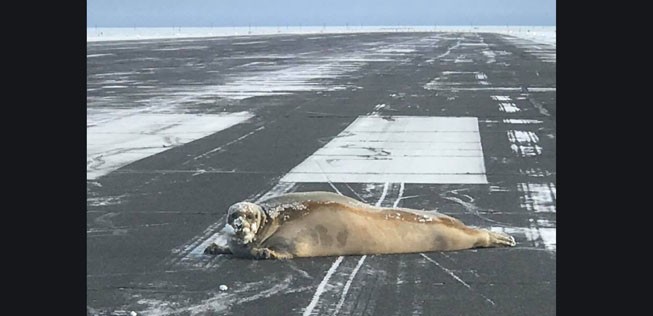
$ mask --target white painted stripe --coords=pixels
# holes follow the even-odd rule
[[[531,92],[555,92],[556,90],[556,88],[542,87],[528,87],[528,91]]]
[[[375,206],[379,207],[384,200],[387,194],[389,186],[389,184],[387,181],[384,185],[382,193],[379,199],[375,204]]]
[[[508,96],[492,96],[490,97],[494,100],[501,101],[511,101],[511,98]]]
[[[504,119],[503,121],[504,123],[513,124],[540,124],[544,122],[540,120],[528,119]]]
[[[472,79],[470,75],[477,80],[478,84],[485,86],[489,85],[488,78],[486,74],[482,72],[474,71],[443,71],[440,77],[437,77],[432,80],[424,85],[425,89],[433,90],[452,89],[458,89],[458,86],[471,84],[470,80]],[[454,80],[458,79],[458,81]]]
[[[556,213],[556,187],[554,183],[518,183],[518,191],[522,194],[520,198],[521,200],[521,207],[525,208],[526,210],[536,212],[536,213],[543,212]]]
[[[532,157],[537,156],[542,154],[542,147],[536,144],[511,144],[510,148],[515,155],[523,157]]]
[[[343,133],[339,134],[335,142],[345,141],[354,142],[360,142],[364,143],[371,142],[395,142],[432,143],[440,143],[447,142],[452,143],[465,142],[476,143],[479,138],[478,131],[471,132],[459,131],[455,132],[439,131],[411,131],[407,130],[394,132],[390,130],[379,132],[367,132],[355,130],[351,134]]]
[[[478,127],[476,117],[450,117],[428,116],[393,116],[389,117],[371,116],[360,116],[344,131],[350,131],[351,133],[362,132],[375,132],[379,133],[394,132],[399,132],[403,133],[408,132],[474,132],[478,133]],[[338,135],[336,139],[349,135],[343,132]]]
[[[362,116],[357,119],[331,141],[285,175],[281,181],[288,182],[325,182],[325,178],[332,182],[368,183],[391,182],[426,183],[487,183],[478,127],[478,119],[471,117],[426,117],[394,116],[390,119],[374,116]]]
[[[471,157],[434,156],[424,157],[415,156],[409,157],[389,157],[386,159],[376,159],[367,157],[353,156],[313,156],[307,163],[303,163],[293,169],[290,174],[295,173],[323,173],[327,174],[342,173],[364,173],[372,175],[383,174],[411,174],[415,175],[424,174],[484,174],[484,167],[482,161],[479,156]]]
[[[358,263],[352,272],[348,280],[343,289],[343,291],[340,299],[336,306],[335,310],[333,314],[333,315],[337,315],[341,308],[347,296],[350,287],[353,280],[367,257],[366,254],[359,259]]]
[[[422,253],[419,254],[426,259],[439,267],[457,281],[463,285],[467,288],[471,290],[473,290],[473,289],[470,285],[465,282],[454,273],[450,270],[444,267],[434,260]],[[485,299],[485,300],[493,305],[497,304],[492,300],[480,293],[478,293],[479,295]]]
[[[87,119],[91,126],[87,128],[87,180],[95,179],[112,171],[135,161],[184,144],[241,123],[251,118],[253,114],[246,112],[198,115],[194,114],[144,114],[130,111],[128,115],[121,116],[119,110],[111,114],[103,113],[101,119],[91,117]],[[106,118],[108,114],[112,118]]]
[[[397,174],[384,174],[381,170],[376,174],[367,173],[353,174],[334,173],[321,175],[318,173],[295,173],[286,175],[282,180],[285,182],[325,182],[326,176],[332,183],[372,183],[371,178],[378,179],[383,179],[386,181],[396,183],[403,181],[407,183],[438,184],[488,184],[485,173],[481,174]]]
[[[517,155],[523,157],[530,157],[540,155],[542,154],[542,147],[537,144],[539,141],[539,137],[534,133],[530,131],[512,130],[507,131],[508,138],[511,143],[511,150]]]
[[[535,143],[539,142],[539,138],[535,133],[530,131],[512,130],[508,130],[507,133],[510,142],[513,143]]]
[[[480,150],[480,143],[476,142],[442,142],[437,144],[437,148],[430,147],[426,148],[415,148],[415,142],[362,142],[342,140],[336,138],[331,141],[336,142],[339,147],[348,148],[354,150],[363,148],[373,150],[391,149],[396,150],[410,151],[421,150],[425,151],[452,150]],[[325,151],[329,151],[337,149],[330,147],[324,147],[319,150],[320,152]]]
[[[499,104],[499,107],[500,111],[508,113],[513,113],[521,111],[521,109],[516,106],[516,104],[509,102],[503,102]]]
[[[482,157],[483,155],[480,147],[478,143],[466,143],[478,148],[465,149],[455,148],[450,149],[444,148],[405,149],[392,149],[392,151],[384,151],[386,150],[377,146],[379,145],[357,145],[353,145],[347,148],[337,147],[322,148],[313,154],[319,156],[374,156],[379,158],[391,156],[394,157],[405,157],[418,156],[422,157],[435,156],[452,156],[457,157],[461,156],[476,157]],[[448,143],[454,145],[456,143]]]
[[[359,270],[362,265],[366,259],[368,255],[363,255],[359,260],[357,265],[351,274],[344,288],[339,301],[334,311],[333,315],[337,315],[343,305],[348,293],[350,286]],[[375,205],[376,207],[380,206],[382,202],[385,198],[388,190],[389,184],[387,181],[384,185],[384,189],[381,196]],[[404,184],[402,181],[400,189],[399,194],[392,207],[397,207],[398,203],[399,203],[403,196],[404,188]]]
[[[387,106],[386,104],[379,104],[374,107],[374,112],[377,112]]]
[[[449,274],[451,276],[457,281],[463,285],[468,288],[470,288],[472,287],[461,279],[455,274],[448,269],[447,269],[439,264],[438,262],[434,260],[422,253],[419,254],[427,260],[433,263]]]
[[[520,167],[520,174],[525,175],[532,177],[540,177],[551,176],[553,173],[547,170],[544,170],[540,168],[535,168],[521,169]]]
[[[403,197],[405,187],[405,183],[403,181],[400,185],[400,189],[398,197],[393,204],[393,207],[396,208]]]
[[[327,273],[321,282],[318,286],[316,291],[313,296],[312,300],[306,308],[303,314],[305,316],[309,316],[312,312],[320,298],[325,289],[325,287],[329,280],[331,276],[335,271],[338,267],[342,261],[344,257],[343,256],[339,256],[327,272]]]
[[[311,301],[304,311],[303,315],[305,316],[310,315],[317,304],[331,276],[335,271],[340,264],[344,257],[340,255],[332,265],[323,279],[316,290]],[[375,205],[380,206],[386,196],[388,191],[389,183],[385,182],[382,193],[379,199]],[[358,270],[364,261],[367,256],[363,256],[359,261],[359,263],[350,276],[348,283],[350,285]],[[338,306],[342,305],[341,301],[343,302],[349,287],[348,287],[346,283],[344,293],[339,302]],[[337,307],[334,315],[336,315],[339,308]]]

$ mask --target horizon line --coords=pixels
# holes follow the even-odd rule
[[[371,25],[361,24],[329,25],[301,25],[303,24],[293,25],[288,24],[289,25],[221,25],[217,26],[215,25],[193,26],[176,25],[154,26],[128,26],[124,25],[114,26],[109,26],[87,25],[87,28],[217,28],[246,27],[244,28],[253,27],[251,28],[258,27],[349,27],[353,28],[358,27],[435,27],[433,26],[442,27],[522,27],[530,27],[534,26],[555,27],[557,24],[404,24],[383,24]]]

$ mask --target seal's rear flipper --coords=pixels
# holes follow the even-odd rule
[[[225,254],[232,254],[231,250],[227,247],[219,245],[215,243],[213,243],[206,248],[205,247],[204,254],[214,255]]]
[[[514,247],[516,244],[515,239],[511,236],[507,234],[500,232],[496,232],[488,231],[490,238],[490,243],[487,247]]]

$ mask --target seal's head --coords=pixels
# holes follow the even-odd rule
[[[261,227],[265,218],[265,214],[262,208],[258,205],[248,202],[240,202],[231,206],[228,210],[227,224],[233,228],[235,236],[241,240],[245,245],[253,241],[258,231]]]

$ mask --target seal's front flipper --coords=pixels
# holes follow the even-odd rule
[[[289,259],[293,258],[292,254],[285,252],[277,251],[266,248],[253,248],[251,251],[251,255],[256,259]]]
[[[227,247],[221,246],[215,243],[213,243],[206,248],[205,247],[204,254],[214,255],[225,254],[232,254],[231,250]]]

